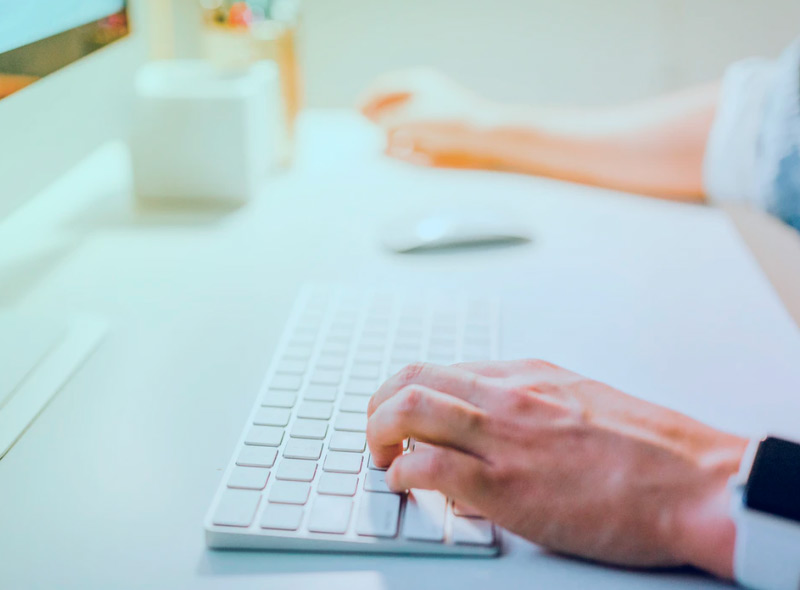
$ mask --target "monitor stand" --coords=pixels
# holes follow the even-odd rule
[[[93,316],[77,316],[69,318],[58,318],[12,312],[0,312],[0,408],[0,460],[5,455],[63,385],[88,357],[100,341],[106,330],[105,322]]]

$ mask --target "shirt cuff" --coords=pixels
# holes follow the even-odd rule
[[[759,136],[768,90],[775,75],[775,62],[763,59],[752,58],[734,64],[727,69],[723,80],[717,112],[709,137],[704,158],[703,171],[704,192],[711,201],[737,200],[751,202],[763,208],[764,196],[758,188],[756,173],[756,156]]]

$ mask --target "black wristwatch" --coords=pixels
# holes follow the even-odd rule
[[[735,579],[742,585],[761,590],[800,590],[800,444],[771,435],[752,442],[745,454],[739,473],[732,481],[733,487],[732,517],[736,525],[736,538],[734,560]]]

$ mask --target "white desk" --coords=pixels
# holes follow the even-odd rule
[[[296,170],[268,182],[261,199],[229,215],[169,216],[134,212],[123,188],[125,178],[113,149],[17,213],[0,231],[1,250],[13,239],[17,259],[3,265],[0,305],[69,313],[87,309],[104,315],[113,327],[102,345],[0,463],[0,588],[271,588],[539,588],[671,588],[719,584],[692,573],[635,573],[549,556],[506,533],[504,555],[495,561],[207,551],[201,522],[253,399],[298,285],[306,279],[477,282],[498,280],[536,304],[534,314],[511,302],[509,314],[521,313],[520,321],[504,326],[526,339],[525,350],[503,350],[505,356],[542,356],[725,427],[750,432],[768,424],[787,431],[800,411],[797,330],[764,280],[742,281],[759,273],[725,216],[713,210],[649,201],[532,178],[416,169],[376,157],[374,138],[349,117],[316,114],[308,119]],[[375,247],[379,224],[404,211],[429,204],[465,202],[502,205],[529,217],[539,239],[531,246],[460,253],[397,257]]]

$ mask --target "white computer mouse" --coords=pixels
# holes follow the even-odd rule
[[[382,242],[388,248],[399,253],[408,253],[418,251],[501,244],[524,243],[531,241],[532,237],[529,226],[510,214],[486,209],[453,209],[420,216],[408,220],[392,222],[382,231]]]

